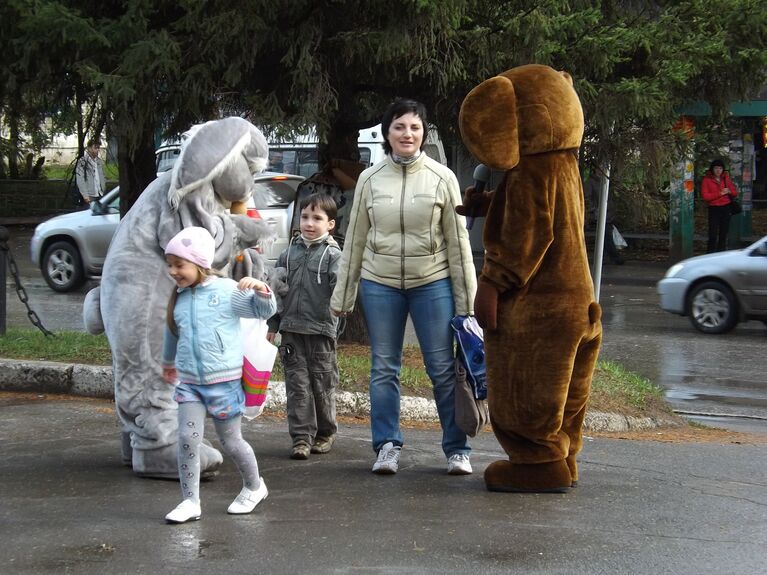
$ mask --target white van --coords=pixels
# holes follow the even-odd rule
[[[299,175],[307,178],[319,171],[318,156],[318,138],[312,130],[309,134],[298,136],[291,140],[275,141],[269,142],[269,171]],[[358,144],[360,162],[369,167],[384,159],[383,138],[380,125],[359,131]],[[180,154],[180,140],[164,140],[156,152],[157,174],[171,169]],[[447,160],[443,145],[436,128],[431,126],[423,149],[429,156],[442,164],[447,166]]]
[[[274,141],[269,142],[269,170],[299,175],[307,178],[319,171],[318,150],[318,139],[313,131],[307,135],[299,136],[292,140]],[[374,165],[384,159],[385,155],[383,147],[384,139],[381,132],[381,124],[374,127],[365,129],[359,131],[358,146],[360,161],[367,167]],[[424,146],[424,150],[428,155],[442,164],[446,166],[447,160],[443,145],[436,128],[431,127]]]
[[[181,149],[180,140],[174,139],[172,140],[163,140],[160,146],[156,151],[156,171],[158,176],[163,172],[170,170],[180,155]]]

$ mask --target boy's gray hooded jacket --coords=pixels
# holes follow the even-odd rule
[[[338,318],[332,315],[330,308],[330,298],[336,283],[338,265],[341,257],[341,251],[333,236],[328,236],[321,242],[307,246],[299,235],[291,239],[291,244],[278,258],[276,268],[286,268],[287,291],[274,288],[275,292],[281,296],[282,302],[277,314],[269,321],[270,331],[284,331],[302,334],[320,334],[335,339],[337,335]]]

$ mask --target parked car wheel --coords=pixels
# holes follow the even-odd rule
[[[81,258],[76,246],[66,241],[59,241],[52,244],[47,248],[43,257],[41,268],[43,277],[53,290],[59,292],[67,292],[75,289],[84,283],[84,273]]]
[[[737,323],[738,313],[736,300],[731,290],[723,283],[716,281],[706,281],[695,287],[691,293],[688,302],[688,315],[693,326],[701,332],[711,334],[720,334],[725,333],[733,329]]]

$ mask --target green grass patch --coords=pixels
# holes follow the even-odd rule
[[[9,328],[4,336],[0,337],[0,356],[10,358],[78,363],[100,365],[111,365],[111,351],[106,335],[92,335],[79,332],[60,331],[51,337],[44,335],[41,331],[23,328]]]
[[[617,411],[638,415],[653,412],[671,413],[671,407],[665,402],[663,389],[646,378],[627,370],[620,364],[609,361],[598,361],[592,381],[592,392],[589,402],[590,408],[596,411],[612,412]]]
[[[337,352],[337,360],[339,371],[339,388],[344,391],[361,392],[368,392],[371,364],[369,348],[365,346],[349,344],[339,344]],[[431,397],[431,383],[422,365],[420,351],[417,346],[406,346],[403,353],[404,358],[403,365],[400,375],[402,394],[424,397]],[[281,363],[278,358],[272,372],[272,379],[280,380],[285,379]]]
[[[53,180],[59,179],[62,180],[67,180],[71,175],[74,164],[50,164],[46,163],[43,168],[43,173],[46,179]],[[113,163],[106,163],[104,167],[104,172],[107,180],[119,180],[119,172],[118,165]]]
[[[111,365],[111,351],[106,336],[64,331],[57,332],[54,337],[47,337],[38,330],[26,328],[10,328],[5,335],[0,337],[0,357],[20,359],[41,360],[100,365]],[[608,361],[599,361],[594,373],[588,409],[595,411],[613,412],[639,416],[662,416],[671,414],[671,407],[665,402],[662,389],[645,378],[627,370],[619,364]],[[369,347],[355,344],[338,344],[338,363],[340,375],[340,389],[345,391],[368,392],[370,365]],[[407,345],[403,351],[403,367],[400,375],[402,394],[431,398],[431,383],[425,371],[419,347]],[[272,373],[272,380],[283,380],[284,376],[281,364],[278,358]]]
[[[53,180],[67,180],[71,173],[71,167],[67,165],[50,164],[46,163],[43,168],[43,173],[46,179]]]

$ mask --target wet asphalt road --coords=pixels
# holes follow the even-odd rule
[[[764,550],[767,546],[766,446],[762,444],[720,444],[631,441],[587,437],[579,459],[580,485],[568,494],[507,494],[486,492],[481,474],[490,462],[505,457],[491,432],[471,439],[474,476],[447,476],[438,431],[406,428],[399,472],[389,477],[370,473],[373,457],[368,426],[342,422],[332,452],[299,462],[288,458],[290,442],[285,419],[263,417],[243,425],[243,434],[254,449],[270,495],[251,515],[229,516],[225,510],[241,486],[239,475],[227,457],[217,479],[201,484],[202,520],[181,525],[165,525],[162,517],[179,502],[178,482],[136,478],[121,462],[119,433],[113,404],[106,400],[0,395],[0,486],[0,572],[6,575],[57,574],[97,575],[284,574],[338,575],[455,574],[487,575],[702,574],[750,575],[764,572]],[[217,445],[209,418],[205,435]]]
[[[655,285],[665,272],[668,264],[631,261],[622,266],[606,265],[603,269],[601,296],[604,336],[601,359],[614,361],[662,386],[670,403],[687,416],[704,423],[735,430],[767,433],[767,379],[764,375],[764,353],[767,342],[767,328],[760,322],[749,322],[722,336],[704,335],[693,329],[688,319],[665,312],[659,308]],[[64,294],[54,293],[43,280],[38,269],[29,261],[29,241],[33,228],[29,226],[10,226],[11,238],[9,244],[16,259],[31,306],[48,330],[83,330],[81,315],[83,295],[98,282],[91,281],[75,292]],[[30,326],[26,310],[17,297],[9,274],[7,285],[8,326]],[[408,338],[415,343],[412,331]]]
[[[674,315],[660,309],[655,285],[665,272],[667,264],[644,264],[629,261],[625,266],[605,266],[602,293],[604,337],[601,358],[617,362],[664,388],[668,399],[675,409],[700,422],[734,430],[767,432],[767,379],[764,375],[764,354],[767,341],[767,327],[761,322],[753,321],[741,324],[728,334],[717,336],[701,334],[691,326],[688,318]]]

